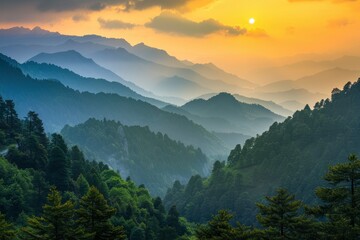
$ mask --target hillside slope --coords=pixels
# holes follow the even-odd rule
[[[316,203],[316,198],[314,192],[315,187],[324,184],[322,177],[331,165],[346,161],[348,154],[352,153],[360,154],[360,144],[359,126],[360,118],[360,79],[357,83],[345,85],[344,90],[332,96],[332,100],[321,101],[315,105],[315,109],[311,110],[308,106],[287,119],[282,123],[275,123],[264,133],[260,136],[247,140],[243,148],[239,145],[233,150],[228,159],[228,164],[215,163],[211,176],[206,179],[202,179],[198,176],[193,177],[186,186],[176,184],[168,193],[165,199],[167,205],[176,203],[181,212],[192,221],[205,221],[220,209],[229,209],[236,212],[238,219],[245,223],[254,223],[256,211],[255,202],[259,201],[261,196],[272,194],[277,187],[285,187],[306,203]]]
[[[207,171],[207,159],[200,149],[196,149],[191,146],[185,146],[182,143],[172,140],[166,135],[151,132],[147,127],[130,126],[125,126],[118,122],[107,120],[100,121],[93,119],[89,120],[74,127],[66,126],[61,132],[66,141],[72,145],[78,145],[89,159],[98,159],[107,164],[115,170],[120,172],[121,176],[126,177],[130,176],[139,185],[144,183],[154,196],[163,196],[175,180],[186,181],[194,174],[206,175]]]
[[[80,123],[85,121],[92,117],[99,119],[107,118],[108,119],[121,121],[124,125],[132,125],[149,126],[152,131],[166,133],[171,138],[202,149],[207,155],[223,155],[227,151],[216,137],[200,126],[195,124],[184,117],[176,114],[172,114],[161,110],[152,105],[141,101],[123,97],[115,94],[109,94],[101,93],[95,94],[86,92],[81,93],[65,86],[56,81],[35,80],[30,77],[23,74],[20,69],[13,66],[4,60],[0,60],[0,93],[6,98],[14,99],[18,106],[20,116],[24,117],[29,110],[36,110],[44,121],[47,131],[59,131],[66,124],[72,125]]]

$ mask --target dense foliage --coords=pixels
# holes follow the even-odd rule
[[[115,94],[80,92],[64,86],[60,82],[52,80],[36,80],[28,76],[25,76],[21,70],[15,66],[14,61],[5,57],[0,55],[0,83],[1,81],[0,94],[6,98],[13,99],[17,104],[18,112],[20,116],[26,116],[28,111],[33,110],[37,112],[44,122],[44,125],[47,131],[60,131],[64,125],[68,124],[72,125],[84,122],[90,118],[104,119],[104,118],[121,121],[124,125],[133,125],[148,126],[153,131],[165,133],[171,138],[201,148],[207,155],[227,154],[219,139],[199,125],[192,122],[185,117],[163,111],[154,106],[139,100],[123,97]]]
[[[105,120],[101,121],[94,119],[89,120],[74,127],[65,126],[61,133],[68,143],[78,145],[89,159],[99,159],[121,173],[125,177],[130,176],[138,184],[145,184],[152,194],[163,196],[175,180],[187,181],[193,174],[206,175],[207,159],[200,149],[196,149],[191,146],[185,146],[182,143],[172,140],[165,134],[151,132],[148,127],[129,126],[125,126],[118,122],[110,120]]]
[[[197,175],[193,177],[185,187],[177,183],[168,193],[164,201],[167,206],[176,204],[180,212],[190,220],[203,222],[207,220],[220,209],[229,209],[237,213],[236,218],[244,223],[255,223],[256,207],[254,202],[258,201],[262,196],[274,193],[276,188],[281,187],[289,189],[307,204],[316,204],[318,200],[313,190],[319,185],[326,184],[321,180],[329,165],[333,165],[341,162],[347,158],[348,153],[356,153],[360,151],[360,135],[358,134],[360,118],[360,82],[352,84],[346,84],[341,92],[333,94],[332,99],[323,100],[315,105],[312,111],[308,106],[297,112],[282,123],[274,123],[268,131],[257,137],[247,140],[244,146],[237,146],[231,153],[228,159],[228,164],[217,162],[214,166],[212,174],[209,178],[203,179]]]
[[[320,187],[316,189],[316,193],[320,200],[320,204],[312,207],[307,206],[302,202],[297,199],[285,189],[281,188],[277,189],[275,195],[265,197],[266,202],[257,203],[258,211],[257,218],[262,228],[256,228],[250,227],[237,223],[235,228],[231,222],[233,215],[227,211],[221,210],[207,223],[197,228],[196,235],[197,239],[222,240],[245,239],[277,239],[281,240],[288,239],[301,239],[306,240],[319,239],[342,239],[357,240],[360,236],[359,210],[360,190],[359,186],[360,160],[354,155],[350,155],[347,162],[341,163],[330,167],[324,178],[328,183],[326,187]]]
[[[69,149],[61,135],[53,134],[50,139],[45,134],[42,121],[35,112],[29,112],[25,120],[20,120],[15,109],[15,103],[11,100],[4,100],[0,96],[0,146],[1,150],[0,163],[0,239],[14,239],[15,234],[21,239],[159,239],[170,239],[166,236],[172,235],[175,240],[178,236],[187,234],[186,222],[180,218],[175,206],[167,214],[160,198],[153,199],[143,186],[137,187],[134,182],[129,179],[125,180],[103,163],[92,162],[86,161],[83,154],[76,145]],[[135,238],[140,235],[144,238]]]

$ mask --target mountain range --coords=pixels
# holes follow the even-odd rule
[[[1,84],[0,89],[0,94],[6,98],[11,98],[17,103],[20,115],[25,116],[29,110],[34,110],[43,118],[46,129],[51,132],[61,130],[65,124],[73,125],[83,122],[92,117],[99,119],[107,118],[108,119],[117,120],[126,125],[132,125],[149,126],[152,131],[166,133],[169,137],[187,144],[199,147],[208,155],[224,155],[227,151],[218,138],[199,125],[193,123],[183,116],[166,112],[161,110],[154,106],[139,100],[135,100],[131,98],[126,98],[115,94],[80,92],[65,86],[55,80],[36,80],[24,75],[21,70],[2,58],[0,61]]]
[[[123,39],[110,39],[94,35],[89,35],[80,37],[63,35],[44,30],[37,27],[33,29],[19,28],[4,29],[0,30],[0,35],[2,39],[0,42],[0,52],[1,52],[21,62],[28,60],[37,55],[43,53],[57,53],[72,50],[92,59],[103,67],[105,67],[126,80],[136,84],[142,88],[153,91],[155,94],[166,96],[166,92],[156,92],[156,85],[165,78],[171,78],[177,76],[196,83],[204,87],[210,87],[214,90],[219,89],[224,91],[228,91],[232,89],[240,89],[257,86],[255,84],[228,73],[218,68],[212,64],[194,64],[187,61],[181,61],[168,54],[163,50],[149,47],[142,43],[132,46]],[[42,62],[51,63],[51,59],[44,59],[42,54]],[[108,80],[114,81],[116,79],[104,78]],[[100,77],[92,75],[88,77]],[[199,91],[197,95],[203,94]],[[142,68],[142,72],[137,70]],[[77,73],[81,72],[73,71]]]
[[[182,186],[177,183],[167,194],[165,201],[167,206],[175,204],[179,207],[181,213],[192,221],[201,222],[209,219],[219,209],[228,209],[237,213],[236,218],[242,222],[254,224],[257,211],[255,202],[260,202],[263,195],[272,195],[278,187],[289,189],[301,200],[307,204],[316,204],[318,200],[315,195],[315,188],[319,186],[327,186],[322,178],[328,170],[329,166],[340,163],[344,163],[350,153],[358,154],[360,150],[360,137],[358,133],[360,118],[360,79],[352,84],[347,82],[342,91],[334,92],[331,99],[319,101],[312,111],[308,105],[303,110],[298,111],[281,123],[274,123],[269,130],[258,136],[247,140],[243,146],[238,145],[231,151],[227,163],[215,162],[211,175],[206,179],[196,176],[191,178],[186,186]]]
[[[260,105],[252,104],[248,104],[237,101],[235,97],[227,93],[221,93],[207,100],[201,99],[196,99],[191,101],[180,107],[168,106],[164,108],[165,110],[183,115],[197,123],[212,131],[220,133],[240,133],[246,135],[254,136],[263,132],[274,122],[279,121],[279,122],[285,119],[284,117],[277,115]]]
[[[293,114],[293,111],[290,110],[285,108],[282,106],[272,101],[268,101],[255,98],[252,98],[244,96],[237,94],[231,94],[240,102],[250,104],[255,104],[260,105],[279,115],[284,116],[289,116]],[[196,98],[198,98],[208,100],[208,99],[217,95],[217,93],[211,93],[203,95],[202,95]]]

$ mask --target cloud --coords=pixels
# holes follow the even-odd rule
[[[101,18],[99,18],[98,21],[101,27],[101,28],[108,29],[131,29],[135,27],[136,25],[131,23],[127,23],[119,20],[105,20]]]
[[[159,7],[162,9],[176,9],[183,8],[188,5],[196,6],[200,5],[196,3],[199,0],[13,0],[9,1],[5,0],[1,0],[0,3],[0,10],[5,11],[8,9],[12,9],[17,8],[22,6],[26,6],[31,9],[35,9],[41,12],[61,12],[79,10],[85,10],[98,11],[103,9],[107,7],[117,6],[126,11],[135,10],[142,10],[154,7]],[[206,5],[214,0],[203,0],[201,5]]]
[[[146,27],[154,29],[158,31],[173,34],[194,37],[203,37],[211,34],[218,33],[223,33],[229,36],[235,36],[242,35],[246,33],[246,29],[238,27],[228,26],[221,23],[213,19],[209,19],[199,22],[192,21],[185,18],[179,15],[168,12],[165,12],[154,18],[149,22],[145,24]]]
[[[89,18],[87,15],[81,14],[77,14],[73,16],[72,19],[74,22],[86,21],[90,19]]]

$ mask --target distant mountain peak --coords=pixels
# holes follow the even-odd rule
[[[132,47],[136,49],[139,48],[143,50],[146,50],[151,51],[155,53],[155,52],[168,55],[168,54],[165,50],[153,47],[147,45],[143,42],[141,42],[137,44]]]
[[[231,94],[226,92],[222,92],[217,95],[209,99],[208,101],[215,101],[232,102],[238,102],[235,97]]]
[[[143,42],[141,42],[135,45],[134,46],[134,47],[139,46],[139,47],[142,46],[148,46]]]
[[[70,64],[70,62],[87,63],[95,63],[92,59],[88,58],[85,57],[78,52],[74,50],[69,50],[60,52],[52,53],[41,53],[28,60],[29,61],[42,62],[48,62],[50,58],[51,59],[55,59],[57,63],[57,61],[68,61]]]
[[[44,29],[38,26],[34,27],[31,31],[32,33],[39,34],[48,34],[61,35],[57,32],[52,32]]]

